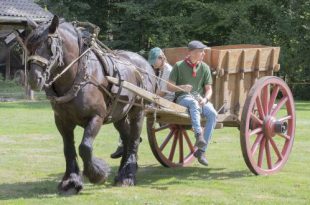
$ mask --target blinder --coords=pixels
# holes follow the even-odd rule
[[[62,40],[58,34],[58,32],[53,33],[55,34],[49,34],[48,37],[48,43],[50,46],[50,48],[52,55],[50,59],[48,59],[37,54],[29,56],[27,60],[28,65],[33,64],[35,64],[42,68],[43,70],[42,76],[46,77],[45,78],[45,85],[43,86],[48,86],[48,81],[50,77],[50,75],[56,67],[62,66],[64,65],[63,60]]]

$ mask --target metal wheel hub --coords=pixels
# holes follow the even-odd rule
[[[270,116],[266,116],[263,122],[263,131],[265,135],[265,137],[270,138],[274,137],[276,133],[275,132],[275,127],[276,119],[274,117]]]
[[[283,134],[287,132],[287,126],[288,128],[287,122],[282,122],[277,120],[272,116],[266,116],[263,123],[263,131],[266,137],[270,139],[271,138],[275,136],[277,134]]]

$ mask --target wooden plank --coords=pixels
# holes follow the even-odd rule
[[[280,47],[273,47],[257,45],[241,45],[237,46],[231,45],[233,46],[225,46],[213,47],[211,48],[212,54],[211,67],[218,68],[222,67],[230,73],[239,73],[238,67],[239,69],[244,61],[244,72],[246,73],[255,71],[256,67],[256,62],[257,50],[261,50],[260,65],[258,68],[261,71],[267,71],[271,67],[273,68],[278,61]],[[225,61],[225,55],[227,51],[231,51],[230,58],[228,65]],[[246,54],[244,59],[242,59],[243,51]]]
[[[191,121],[190,117],[188,113],[177,113],[169,110],[165,110],[153,108],[146,108],[145,111],[145,116],[148,118],[152,118],[156,116],[156,121],[162,123],[174,124],[183,125],[191,125]],[[217,122],[216,129],[222,128],[223,124],[221,123],[229,122],[233,122],[237,124],[239,123],[238,118],[238,116],[229,114],[218,114],[217,118]],[[206,118],[202,117],[201,118],[201,126],[204,126],[206,122]],[[155,116],[154,114],[155,112],[156,114]]]
[[[172,102],[161,97],[148,91],[141,88],[133,84],[126,81],[123,81],[123,87],[136,94],[145,99],[149,101],[157,104],[161,106],[172,110],[176,112],[182,113],[186,112],[187,108],[185,107]],[[109,77],[111,76],[106,76],[107,80],[112,83],[118,85],[119,81],[117,78]]]

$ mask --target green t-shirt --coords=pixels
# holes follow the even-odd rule
[[[175,82],[176,85],[184,85],[189,84],[193,86],[191,93],[195,92],[200,94],[203,98],[205,93],[204,90],[205,85],[211,85],[212,83],[212,78],[209,66],[205,63],[204,62],[200,63],[196,69],[196,77],[192,77],[192,68],[188,66],[188,64],[184,61],[178,61],[174,66],[170,74],[169,79],[171,81]],[[176,98],[187,93],[184,92],[176,92]]]

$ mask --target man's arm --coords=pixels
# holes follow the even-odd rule
[[[170,80],[168,84],[167,82],[167,89],[172,92],[179,92],[177,91],[190,92],[192,90],[192,86],[188,84],[186,85],[178,85],[178,86],[174,83],[176,82],[171,81]]]
[[[205,96],[199,103],[203,105],[204,104],[208,102],[211,98],[213,92],[212,87],[212,85],[208,84],[206,85],[205,86],[205,90],[204,88],[205,92]]]

